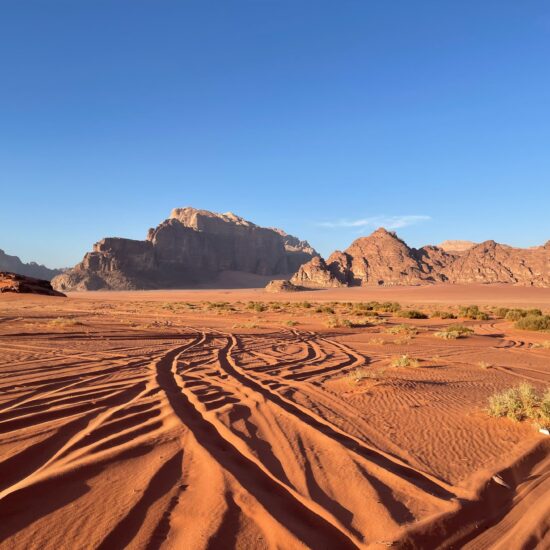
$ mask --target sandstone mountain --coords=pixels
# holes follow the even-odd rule
[[[369,236],[356,239],[347,250],[334,252],[326,262],[321,258],[314,258],[300,267],[291,279],[292,284],[308,287],[360,286],[369,285],[414,285],[440,283],[507,283],[534,286],[550,286],[550,241],[543,246],[525,249],[515,248],[489,241],[467,247],[453,253],[437,246],[426,246],[419,249],[411,248],[394,233],[381,228]]]
[[[0,249],[0,271],[10,272],[40,279],[50,280],[64,270],[58,269],[50,269],[35,262],[25,263],[21,261],[19,257],[6,254],[3,250]]]
[[[307,243],[278,230],[260,227],[232,213],[220,214],[188,207],[173,209],[169,218],[150,230],[145,241],[120,238],[105,238],[94,245],[92,252],[87,253],[81,263],[51,281],[56,288],[61,290],[132,289],[143,289],[187,287],[214,280],[223,272],[237,272],[267,276],[291,274],[317,254]]]
[[[29,293],[64,297],[65,295],[53,289],[50,281],[25,276],[16,273],[6,272],[0,272],[0,293]]]

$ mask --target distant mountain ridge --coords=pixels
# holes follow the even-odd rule
[[[544,245],[525,249],[512,247],[491,241],[459,245],[458,250],[453,251],[453,244],[445,249],[440,246],[425,246],[419,249],[411,248],[393,232],[380,228],[369,236],[356,239],[344,252],[336,251],[325,261],[321,258],[315,258],[300,267],[291,279],[292,284],[304,287],[320,287],[383,285],[413,285],[443,283],[465,284],[476,283],[505,283],[530,286],[550,287],[550,240]]]
[[[61,269],[50,269],[43,265],[33,262],[25,263],[21,261],[19,257],[6,254],[3,250],[0,249],[0,271],[15,273],[26,276],[50,281],[54,277],[64,271]]]
[[[230,212],[223,214],[188,207],[173,209],[170,216],[156,227],[149,230],[145,241],[110,237],[97,242],[78,265],[54,279],[51,283],[59,290],[88,290],[105,289],[122,290],[190,287],[216,280],[222,273],[233,272],[263,276],[289,276],[318,253],[309,244],[285,233],[281,230],[261,227]]]

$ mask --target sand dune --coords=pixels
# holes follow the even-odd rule
[[[268,311],[260,315],[236,307],[231,313],[193,304],[183,311],[169,309],[172,293],[79,294],[61,302],[42,297],[13,297],[0,301],[0,548],[440,548],[521,548],[550,546],[550,439],[538,433],[530,424],[488,417],[483,410],[488,395],[525,379],[541,388],[550,383],[550,350],[531,346],[545,336],[516,330],[504,320],[466,322],[476,333],[470,338],[443,342],[432,335],[449,321],[432,319],[406,322],[419,330],[409,341],[387,331],[404,320],[387,315],[382,323],[360,328],[325,328],[322,315],[292,310],[293,326],[287,326],[288,310]],[[420,359],[420,368],[389,368],[389,358],[404,353]],[[346,375],[358,368],[384,373],[351,385]],[[265,295],[247,290],[222,294],[232,302]],[[219,292],[187,293],[181,300],[216,300]],[[537,302],[541,289],[521,289],[521,300]],[[422,302],[441,301],[441,297],[422,294]],[[488,370],[476,365],[481,359],[492,365]],[[322,293],[311,292],[308,299],[321,299]]]

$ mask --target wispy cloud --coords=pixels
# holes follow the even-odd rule
[[[331,222],[319,222],[317,225],[330,228],[353,228],[376,227],[384,227],[388,229],[397,229],[416,224],[421,222],[430,220],[431,216],[420,215],[387,216],[381,215],[354,220],[345,220],[347,219]]]

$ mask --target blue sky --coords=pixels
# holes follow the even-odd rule
[[[0,22],[0,249],[53,266],[73,265],[103,236],[145,237],[148,228],[161,222],[173,207],[190,205],[221,212],[232,211],[261,225],[276,226],[307,240],[325,255],[380,225],[391,225],[413,247],[452,238],[499,241],[520,246],[538,245],[550,238],[550,8],[548,1],[375,1],[271,0],[238,1],[46,0],[21,2],[3,1]]]

